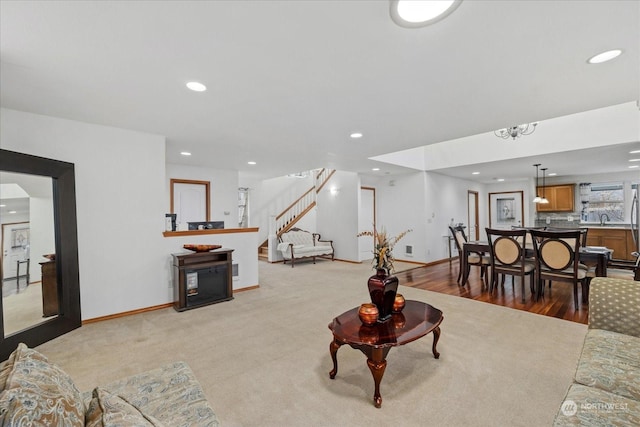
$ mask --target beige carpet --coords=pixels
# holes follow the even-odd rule
[[[260,262],[260,289],[235,294],[235,300],[180,313],[167,309],[88,325],[37,348],[71,375],[81,390],[89,390],[96,386],[176,360],[184,360],[192,367],[223,426],[541,426],[550,425],[573,376],[587,326],[476,301],[400,286],[406,298],[428,302],[444,311],[441,336],[438,346],[441,355],[438,361],[431,354],[432,335],[390,351],[387,368],[381,384],[382,408],[377,409],[372,405],[373,381],[364,354],[345,345],[338,350],[339,371],[335,380],[330,380],[328,374],[332,367],[329,346],[332,336],[327,326],[333,317],[368,300],[366,280],[373,273],[369,265],[324,261],[292,267]]]
[[[19,293],[14,293],[3,297],[3,318],[5,335],[9,335],[26,328],[40,323],[50,318],[43,318],[43,314],[42,291],[40,282],[32,283],[28,286],[23,285]]]

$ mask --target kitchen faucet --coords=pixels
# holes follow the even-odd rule
[[[605,221],[610,221],[608,214],[604,213],[600,215],[600,225],[603,226],[605,225]],[[604,219],[603,218],[603,217],[607,219],[606,220]]]

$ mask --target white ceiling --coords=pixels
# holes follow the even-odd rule
[[[465,0],[452,15],[432,26],[416,29],[400,28],[390,18],[387,0],[321,1],[4,1],[0,2],[0,100],[3,107],[163,135],[167,137],[167,161],[252,173],[261,178],[323,167],[367,173],[380,166],[380,174],[402,172],[406,168],[368,159],[374,156],[484,133],[518,123],[539,121],[638,100],[640,91],[640,2],[608,0],[504,1]],[[607,64],[587,65],[588,57],[611,48],[622,48],[625,54]],[[191,92],[183,85],[190,80],[202,81],[209,89],[202,93]],[[518,170],[530,177],[534,161],[525,158]],[[596,157],[600,167],[612,152],[610,148]],[[358,141],[348,139],[353,130],[365,133]],[[189,159],[179,155],[181,150],[194,153]]]

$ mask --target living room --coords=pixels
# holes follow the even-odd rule
[[[475,24],[464,34],[468,40],[486,32],[493,49],[481,50],[482,42],[473,43],[477,51],[489,55],[485,66],[475,53],[478,70],[466,78],[440,79],[443,86],[462,85],[462,93],[450,88],[448,96],[435,99],[432,85],[423,86],[406,102],[395,96],[387,101],[394,89],[378,89],[386,71],[391,70],[365,60],[375,56],[363,47],[384,37],[370,38],[355,34],[357,40],[346,44],[338,60],[329,64],[348,64],[353,61],[356,72],[340,66],[345,74],[357,74],[346,83],[366,86],[361,92],[350,92],[345,86],[330,92],[338,100],[337,92],[363,99],[340,108],[328,108],[323,92],[337,76],[326,65],[315,71],[304,68],[304,74],[316,77],[285,90],[289,73],[277,79],[269,73],[267,81],[262,81],[259,64],[284,61],[289,56],[303,64],[308,53],[339,45],[333,25],[341,35],[352,33],[352,17],[365,10],[372,22],[384,28],[384,34],[394,41],[405,40],[416,52],[420,46],[420,34],[443,38],[443,27],[435,24],[421,33],[385,25],[388,18],[388,2],[345,2],[340,6],[316,2],[286,6],[280,2],[245,2],[236,9],[228,1],[203,5],[216,25],[198,17],[200,11],[192,2],[180,22],[177,6],[156,4],[147,10],[143,4],[135,5],[83,2],[79,7],[73,3],[2,2],[2,110],[0,110],[0,140],[3,149],[59,160],[75,164],[78,226],[78,268],[83,322],[169,304],[173,301],[170,254],[180,251],[184,243],[217,243],[234,249],[241,271],[236,290],[260,286],[259,289],[241,292],[243,310],[251,310],[252,304],[260,306],[267,282],[261,277],[255,250],[262,240],[258,234],[240,242],[230,235],[169,238],[163,236],[165,214],[169,212],[169,180],[173,178],[211,181],[211,219],[233,223],[237,216],[237,191],[240,186],[256,189],[253,200],[260,200],[260,189],[265,179],[281,176],[245,165],[251,159],[289,173],[326,166],[338,170],[331,183],[339,191],[319,193],[322,213],[317,214],[316,231],[335,241],[336,259],[359,262],[357,233],[362,230],[358,222],[358,199],[360,186],[376,187],[377,223],[386,226],[392,234],[408,228],[415,230],[402,243],[413,247],[413,261],[424,264],[446,258],[445,228],[453,220],[464,223],[467,216],[467,190],[478,191],[482,207],[480,225],[488,225],[487,194],[498,191],[523,191],[526,201],[535,194],[534,169],[527,163],[526,180],[491,184],[453,177],[431,170],[402,167],[369,159],[378,155],[448,143],[456,147],[449,160],[464,152],[471,156],[488,156],[487,162],[500,155],[509,155],[517,144],[536,151],[526,156],[542,156],[553,152],[526,139],[545,135],[544,122],[591,111],[620,109],[631,121],[616,127],[616,133],[606,127],[606,138],[599,138],[601,146],[638,143],[637,37],[622,46],[631,34],[637,36],[638,7],[634,2],[556,2],[554,7],[537,1],[518,6],[505,5],[506,11],[480,10],[491,24]],[[158,28],[175,28],[176,21],[185,32],[191,21],[198,26],[228,29],[232,17],[249,14],[251,25],[266,32],[274,25],[261,23],[261,13],[278,20],[289,6],[291,23],[297,14],[306,20],[270,36],[270,42],[281,41],[270,57],[260,53],[259,30],[242,37],[243,47],[254,46],[254,59],[233,57],[238,65],[228,72],[241,75],[234,84],[224,83],[240,92],[220,95],[225,101],[208,110],[206,102],[177,87],[169,91],[179,92],[173,99],[159,89],[168,86],[167,68],[180,67],[182,53],[175,52],[175,61],[145,58],[149,45],[161,40],[171,47],[175,29],[168,34],[145,33],[159,37],[136,39],[131,33],[146,34],[134,29],[149,13],[154,13]],[[624,53],[617,62],[602,65],[608,68],[578,83],[569,81],[589,72],[561,68],[564,62],[543,65],[536,60],[543,54],[536,48],[545,31],[534,29],[551,11],[558,13],[547,28],[560,40],[579,46],[580,63],[586,67],[586,56],[609,47],[603,40],[623,47]],[[455,140],[493,133],[493,130],[515,123],[541,121],[536,133],[513,141],[495,138],[494,144],[503,144],[500,150],[482,144],[482,150],[458,149]],[[265,110],[234,113],[247,116],[245,128],[236,122],[224,128],[225,111],[239,109],[252,98],[252,91],[272,81],[272,91],[260,92],[259,103],[269,103]],[[526,67],[535,70],[505,83],[504,90],[486,94],[482,90],[483,66],[506,75]],[[361,142],[349,140],[348,133],[365,125],[357,122],[348,126],[328,113],[335,109],[338,116],[361,110],[362,104],[379,104],[367,113],[368,127]],[[128,82],[127,63],[133,66],[148,59],[159,76],[147,83],[145,92]],[[105,86],[116,101],[113,105],[105,95],[90,97],[97,89],[70,71],[95,71],[94,68],[114,68],[109,74],[86,80],[98,80],[97,86]],[[573,182],[610,180],[638,181],[633,171],[562,176]],[[171,104],[171,114],[183,129],[203,128],[208,119],[214,123],[202,136],[165,132],[162,124],[171,121],[164,114]],[[466,23],[484,2],[465,2],[442,23],[452,33],[451,26],[464,16]],[[499,48],[499,41],[518,35],[525,47],[518,60],[525,61],[524,66],[511,63],[510,49]],[[576,331],[585,335],[580,326],[557,326],[572,344],[572,361],[563,367],[570,371],[577,356],[580,339],[570,338]],[[274,128],[287,128],[289,123],[314,129],[307,145],[299,134],[274,135]],[[289,104],[279,107],[272,102],[282,95],[298,107],[317,102],[305,115],[292,118]],[[101,29],[93,56],[79,34],[93,34],[88,28],[97,24]],[[312,348],[328,358],[329,332],[325,329],[330,318],[317,319],[327,337],[321,337],[322,348]],[[308,50],[287,44],[300,32],[311,39]],[[208,35],[216,44],[233,43],[235,32]],[[521,19],[529,15],[525,33],[515,22],[504,28],[511,13]],[[545,140],[559,148],[574,136],[558,135]],[[118,50],[130,42],[136,46],[123,59],[110,49]],[[606,19],[604,29],[595,30],[575,17],[582,17],[588,23]],[[588,51],[579,36],[602,39]],[[131,373],[149,362],[149,359],[129,360]],[[133,103],[133,110],[112,121],[108,117]],[[104,35],[121,27],[122,33],[110,45]],[[45,54],[33,47],[54,45],[63,50]],[[358,168],[347,168],[342,162],[362,156]],[[575,140],[595,131],[590,128],[575,129]],[[488,113],[489,99],[500,98],[503,103]],[[272,147],[273,154],[268,154],[245,142]],[[532,205],[524,213],[527,225],[535,215]],[[363,71],[380,67],[381,73],[369,78]],[[171,73],[172,83],[188,77],[175,71]],[[80,81],[80,87],[67,86],[63,93],[62,82]],[[179,151],[194,150],[194,155],[189,159],[181,157]],[[238,323],[256,321],[246,314],[234,321]],[[63,106],[66,97],[77,101],[77,107]],[[351,61],[347,53],[363,49],[363,53]],[[335,315],[359,302],[335,308]],[[421,103],[435,103],[428,111],[418,107]],[[404,58],[412,58],[408,47],[401,48]],[[406,65],[391,69],[410,80],[402,71]],[[235,425],[226,412],[223,425]],[[179,117],[181,109],[189,109],[189,118]],[[422,62],[417,68],[421,74],[429,70]],[[406,103],[410,109],[398,113],[393,112]],[[386,61],[393,49],[384,44]],[[348,17],[334,17],[344,7]],[[216,141],[198,148],[196,141]],[[537,342],[550,352],[551,342]],[[231,304],[219,306],[226,316]],[[507,334],[511,338],[523,330],[511,330]],[[406,117],[416,114],[411,128]],[[211,342],[202,347],[210,350],[218,344]],[[201,355],[193,364],[205,366]],[[368,388],[361,400],[369,404]],[[192,67],[191,61],[184,59],[184,68]],[[378,175],[371,170],[375,166],[383,169]],[[330,42],[315,40],[317,33]],[[570,381],[570,375],[562,373],[562,380]],[[628,67],[634,76],[629,84]],[[314,275],[322,274],[322,269],[312,270]],[[148,102],[161,107],[151,110]],[[177,359],[181,350],[172,348]],[[124,86],[110,85],[113,79]],[[223,403],[212,402],[214,410]],[[460,60],[447,55],[449,62]],[[462,318],[459,327],[468,326]],[[515,314],[503,313],[510,320]],[[294,98],[290,92],[303,94]],[[356,65],[363,60],[367,66]]]

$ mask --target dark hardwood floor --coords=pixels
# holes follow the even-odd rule
[[[532,298],[529,289],[529,279],[527,278],[525,284],[525,304],[521,300],[521,285],[517,277],[516,284],[512,287],[512,279],[508,276],[503,288],[499,286],[491,295],[479,274],[480,269],[472,266],[468,283],[463,287],[456,283],[459,265],[457,258],[443,263],[416,268],[401,272],[395,273],[401,285],[452,295],[539,314],[586,324],[588,319],[588,305],[581,304],[578,311],[575,310],[573,300],[573,289],[570,283],[555,282],[550,289],[545,289],[544,298],[536,302]],[[581,300],[581,291],[579,287],[578,296]]]

